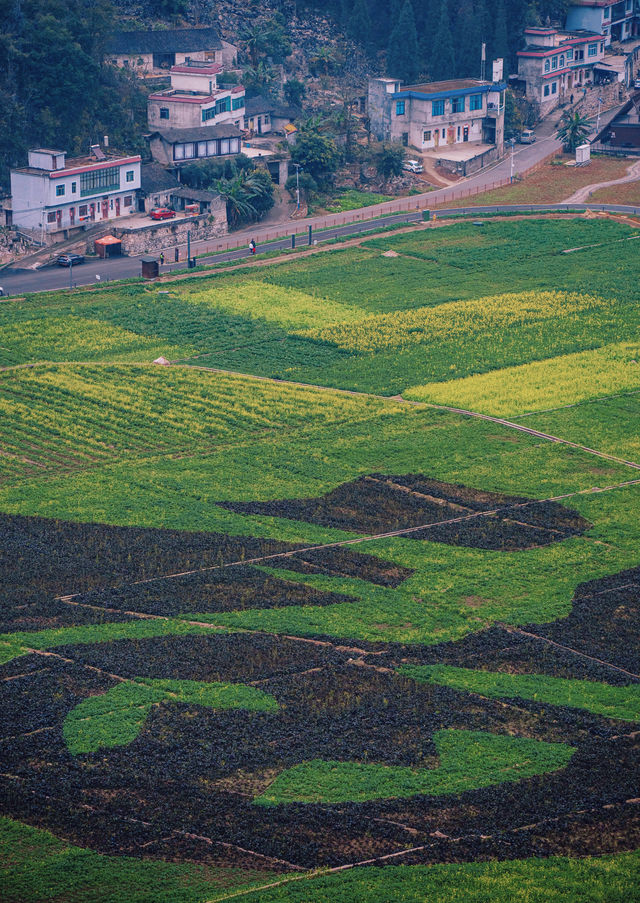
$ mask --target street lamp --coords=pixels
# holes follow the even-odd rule
[[[596,136],[598,135],[599,131],[599,127],[600,115],[601,105],[603,102],[603,98],[600,96],[598,96],[598,107],[597,111],[596,132]]]
[[[514,175],[514,154],[515,138],[513,137],[510,139],[511,147],[510,174],[510,181],[512,184]]]

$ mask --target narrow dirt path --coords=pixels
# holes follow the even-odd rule
[[[640,180],[640,159],[628,166],[626,176],[617,179],[583,186],[566,199],[561,203],[583,203],[587,201],[595,191],[604,188],[635,181]]]

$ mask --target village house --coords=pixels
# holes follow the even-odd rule
[[[301,109],[259,95],[248,99],[245,104],[245,129],[253,135],[259,136],[273,132],[280,133],[286,133],[295,120],[301,116]]]
[[[134,71],[140,77],[165,72],[175,66],[192,60],[213,63],[226,70],[235,68],[237,64],[237,47],[221,39],[216,27],[157,30],[122,31],[114,33],[107,46],[105,57],[112,65]]]
[[[602,35],[606,47],[613,41],[621,42],[637,36],[640,32],[640,3],[636,0],[571,0],[567,13],[565,25],[568,31],[581,29]]]
[[[127,216],[136,212],[136,195],[140,185],[141,156],[109,157],[96,145],[89,156],[67,159],[64,151],[43,148],[30,150],[26,167],[11,170],[12,220],[14,226],[37,231],[44,240],[59,240],[88,225]]]
[[[241,153],[241,144],[242,132],[232,123],[225,123],[218,125],[210,125],[188,129],[170,129],[156,130],[147,135],[153,160],[165,165],[178,166],[198,160],[237,154]]]
[[[518,74],[510,80],[513,86],[523,91],[528,99],[535,101],[539,104],[542,117],[559,105],[570,101],[572,94],[576,100],[578,93],[586,86],[594,84],[598,79],[598,67],[600,67],[602,79],[614,77],[610,69],[603,62],[605,46],[603,34],[590,31],[566,31],[551,27],[530,27],[525,30],[526,47],[518,52]]]
[[[416,85],[402,86],[399,80],[388,78],[377,78],[369,80],[368,95],[368,111],[372,132],[378,140],[398,142],[434,156],[442,163],[448,158],[454,161],[456,170],[460,171],[459,163],[464,162],[465,175],[476,168],[468,162],[478,155],[484,157],[479,166],[503,154],[504,136],[504,102],[506,85],[502,81],[502,66],[498,65],[494,82],[471,79],[460,79]]]
[[[232,123],[240,129],[244,124],[245,90],[241,84],[218,88],[217,78],[222,68],[215,63],[203,63],[191,60],[185,63],[173,66],[170,71],[171,87],[148,96],[148,123],[150,128],[167,129],[187,129],[215,124]]]

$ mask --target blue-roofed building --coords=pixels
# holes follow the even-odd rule
[[[504,104],[506,85],[502,80],[502,71],[499,65],[495,82],[472,79],[463,79],[404,86],[396,79],[384,78],[370,79],[368,90],[368,111],[372,133],[380,140],[398,142],[426,153],[460,159],[472,159],[474,145],[481,154],[492,148],[494,158],[502,154],[504,141]]]

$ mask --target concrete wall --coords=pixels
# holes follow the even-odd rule
[[[497,146],[491,148],[482,154],[465,161],[453,160],[449,160],[441,158],[438,159],[438,165],[445,170],[458,175],[469,176],[480,171],[488,165],[500,159],[501,153],[499,147]]]
[[[169,98],[154,99],[150,97],[148,101],[148,127],[161,129],[192,128],[202,126],[202,107],[197,103],[188,103],[177,101],[173,101]],[[160,108],[165,108],[169,110],[169,119],[160,118]],[[213,124],[212,120],[205,124]],[[211,102],[208,106],[212,106]]]
[[[571,6],[568,10],[565,25],[566,30],[583,29],[601,34],[601,29],[604,24],[610,24],[611,19],[603,20],[603,9],[596,7]]]
[[[400,82],[391,82],[387,79],[370,79],[368,85],[368,96],[367,103],[371,132],[379,141],[389,141],[391,137],[391,89],[399,88]]]
[[[176,246],[181,246],[181,259],[185,259],[182,247],[186,244],[188,231],[192,242],[200,240],[224,237],[228,232],[225,202],[220,198],[213,202],[215,207],[212,213],[183,219],[171,222],[156,223],[134,229],[119,227],[112,229],[113,234],[122,241],[122,251],[130,256],[136,256],[144,253],[170,249]]]

